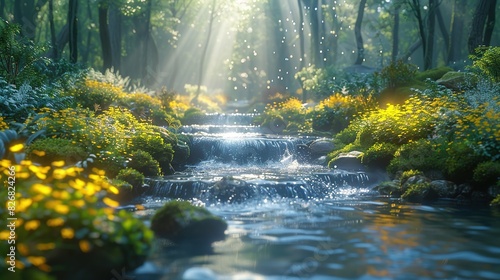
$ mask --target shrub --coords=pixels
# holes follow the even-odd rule
[[[453,181],[459,182],[463,182],[470,181],[472,178],[473,171],[479,163],[483,162],[486,158],[475,153],[473,149],[466,142],[462,141],[455,141],[447,144],[446,149],[447,150],[444,168],[445,173],[448,178]]]
[[[500,47],[478,47],[475,54],[470,56],[473,61],[473,68],[477,69],[484,74],[496,82],[500,82]]]
[[[473,173],[473,181],[482,187],[487,187],[499,182],[500,180],[500,162],[489,161],[478,164]]]
[[[422,139],[417,141],[408,143],[401,146],[395,153],[395,157],[391,161],[387,169],[390,174],[395,175],[399,171],[404,171],[412,169],[420,170],[424,172],[443,169],[443,163],[444,159],[442,157],[437,151],[434,146],[429,140]]]
[[[359,136],[361,145],[368,147],[372,145],[376,142],[384,142],[399,145],[420,139],[429,137],[432,133],[438,116],[436,110],[434,109],[430,100],[423,100],[413,96],[402,105],[389,105],[383,109],[377,109],[364,113],[353,125],[357,126],[361,134]]]
[[[362,163],[374,167],[387,167],[392,159],[394,158],[394,153],[399,148],[395,145],[390,143],[376,143],[367,149],[363,155],[362,159]]]
[[[387,88],[395,88],[404,86],[409,85],[414,78],[417,72],[417,68],[416,65],[406,63],[402,60],[398,60],[393,62],[389,65],[383,68],[379,74],[382,80],[384,81]]]
[[[67,93],[74,98],[76,103],[82,106],[83,108],[87,108],[96,111],[106,110],[122,96],[124,95],[123,91],[120,88],[109,83],[101,82],[95,80],[88,79],[75,85],[77,86]]]
[[[111,270],[119,268],[131,270],[141,265],[145,260],[151,247],[153,234],[141,221],[125,210],[117,211],[118,203],[108,197],[118,193],[118,189],[106,180],[102,171],[94,169],[86,178],[82,174],[82,169],[74,166],[65,166],[64,161],[56,161],[47,166],[36,165],[29,161],[22,161],[18,164],[5,160],[0,160],[0,175],[3,182],[15,172],[16,180],[15,200],[16,204],[16,274],[19,274],[19,279],[29,279],[33,272],[47,273],[56,279],[111,279]],[[0,250],[8,253],[9,228],[0,230]],[[0,194],[4,197],[9,197],[8,188],[0,188]],[[2,217],[7,216],[7,207],[1,207],[0,212]],[[7,262],[1,262],[0,269],[7,270]]]
[[[145,175],[151,177],[158,176],[161,174],[159,165],[158,161],[153,158],[148,152],[141,150],[136,150],[131,153],[131,160],[126,167],[129,167],[135,169]]]
[[[262,116],[261,126],[272,128],[273,132],[286,132],[290,131],[301,132],[311,132],[312,125],[308,118],[308,116],[310,109],[306,108],[298,98],[290,98],[285,101],[271,104],[267,105]]]
[[[26,151],[28,158],[36,162],[41,163],[45,165],[50,164],[50,162],[56,161],[63,160],[68,163],[75,163],[85,158],[87,154],[83,148],[79,146],[74,144],[71,140],[58,138],[45,138],[36,140],[30,145],[28,147]]]
[[[172,161],[174,152],[171,143],[166,143],[159,133],[154,131],[152,127],[151,129],[139,131],[141,132],[135,134],[132,138],[132,146],[137,149],[139,149],[148,153],[158,162],[161,169],[164,173],[168,172]]]
[[[37,69],[36,64],[40,62],[47,62],[42,55],[45,51],[44,47],[36,45],[29,39],[20,35],[21,31],[21,27],[17,24],[11,24],[1,18],[0,25],[0,62],[0,76],[4,77],[9,84],[19,86],[25,83],[31,84],[35,86],[41,86],[46,78]]]
[[[182,119],[181,120],[182,124],[186,125],[197,124],[203,123],[203,120],[205,116],[205,113],[199,109],[193,107],[188,109],[184,112],[184,115]]]
[[[336,93],[323,100],[317,105],[312,113],[312,125],[314,129],[333,132],[336,133],[346,128],[356,114],[364,111],[369,108],[374,107],[374,101],[371,95],[367,97],[359,96],[361,95],[355,97],[347,94]]]
[[[134,187],[141,186],[143,185],[144,181],[144,175],[140,173],[140,172],[132,168],[126,168],[121,170],[120,170],[118,174],[115,178],[115,179],[123,181],[128,183]]]

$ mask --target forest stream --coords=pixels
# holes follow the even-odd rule
[[[432,204],[412,204],[380,195],[372,189],[377,180],[374,174],[327,168],[316,159],[304,158],[300,149],[317,139],[313,137],[298,137],[263,134],[259,127],[250,125],[253,115],[232,114],[226,115],[208,115],[203,124],[187,126],[180,129],[193,141],[192,161],[183,171],[160,179],[149,179],[149,189],[134,202],[144,205],[146,209],[134,213],[147,222],[157,209],[169,200],[182,199],[205,207],[228,223],[225,240],[215,243],[209,248],[193,248],[173,245],[165,241],[157,240],[152,254],[145,264],[133,273],[134,279],[399,279],[500,279],[500,213],[498,209],[446,200],[440,200]]]

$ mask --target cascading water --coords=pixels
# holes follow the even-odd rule
[[[318,139],[310,137],[288,137],[262,134],[260,128],[252,125],[253,114],[222,115],[212,114],[192,125],[184,127],[180,131],[189,137],[192,149],[188,165],[176,174],[162,178],[149,179],[148,186],[136,202],[144,205],[146,210],[135,211],[137,216],[148,218],[168,200],[182,199],[203,205],[214,214],[223,218],[229,225],[224,241],[216,242],[210,250],[196,250],[176,247],[158,239],[153,253],[147,262],[130,276],[137,280],[165,279],[196,280],[228,280],[233,279],[268,280],[308,279],[312,280],[347,279],[500,279],[500,213],[488,208],[475,208],[446,201],[431,205],[414,205],[378,195],[369,190],[375,178],[362,172],[326,168],[318,156],[310,150],[311,144]]]
[[[365,173],[328,169],[324,165],[314,164],[315,160],[311,155],[309,146],[317,137],[295,137],[258,134],[260,128],[252,125],[253,114],[212,114],[203,119],[203,124],[192,125],[181,128],[182,132],[190,137],[191,145],[191,154],[185,170],[174,175],[148,181],[150,188],[143,195],[154,197],[190,199],[199,199],[210,204],[216,203],[239,202],[249,199],[263,199],[277,197],[308,199],[324,197],[333,197],[348,189],[366,193],[369,177]]]

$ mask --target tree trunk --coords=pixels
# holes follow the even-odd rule
[[[399,49],[399,30],[400,20],[399,16],[400,10],[399,6],[396,6],[394,10],[394,22],[392,36],[392,52],[391,61],[394,62],[397,60]]]
[[[357,49],[357,58],[354,64],[356,65],[360,65],[363,63],[364,59],[364,49],[362,36],[361,31],[361,26],[364,14],[364,11],[367,0],[361,0],[359,5],[357,17],[354,30],[355,34]]]
[[[108,15],[108,9],[109,7],[107,3],[101,2],[99,6],[98,12],[99,32],[101,44],[102,51],[103,67],[103,71],[112,68],[112,60],[111,45],[107,19]]]
[[[419,47],[423,45],[422,40],[423,39],[419,39],[411,45],[407,52],[399,59],[401,59],[405,61],[409,59],[409,58]]]
[[[53,13],[54,15],[53,6],[53,0],[49,0],[49,16],[48,14],[49,19],[50,33],[51,37],[51,41],[53,56],[54,60],[59,60],[59,53],[58,49],[56,36],[54,22],[54,18]]]
[[[78,0],[69,0],[68,15],[67,22],[68,20],[69,34],[69,52],[70,50],[69,60],[72,64],[77,62],[78,54],[77,48],[78,40],[78,32],[78,21],[77,14],[78,4]]]
[[[302,0],[297,0],[298,7],[299,13],[299,26],[298,30],[299,34],[300,57],[300,66],[299,66],[301,70],[305,67],[305,50],[304,29],[304,20]],[[301,82],[302,92],[302,101],[306,103],[307,97],[307,92],[303,87],[302,83]]]
[[[323,67],[323,62],[321,58],[320,52],[321,48],[320,41],[320,35],[319,14],[321,11],[321,7],[319,7],[318,0],[312,0],[310,7],[311,37],[312,63],[319,67]]]
[[[429,0],[429,4],[428,11],[429,9],[427,20],[427,27],[428,31],[427,36],[427,43],[426,52],[424,56],[424,70],[432,69],[433,63],[434,41],[435,29],[436,9],[437,7],[436,0]]]
[[[110,50],[112,58],[112,67],[116,70],[114,71],[119,71],[121,66],[121,52],[122,46],[121,42],[122,38],[122,18],[121,13],[116,5],[111,5],[109,9],[109,22],[108,26],[110,38],[110,46],[111,50]]]
[[[423,53],[424,61],[426,56],[428,44],[427,43],[427,36],[425,32],[426,30],[424,24],[424,19],[421,12],[420,5],[420,1],[418,0],[412,0],[409,3],[413,11],[418,23],[420,38],[421,36],[421,41]]]
[[[483,45],[490,46],[491,44],[491,38],[492,36],[495,23],[496,7],[497,0],[491,0],[490,2],[490,6],[486,23],[483,41]]]
[[[87,28],[87,31],[86,46],[83,51],[82,54],[82,62],[85,64],[87,64],[90,51],[90,47],[92,35],[92,30]],[[92,22],[92,18],[91,1],[93,0],[88,0],[86,1],[87,13],[87,17],[90,22]]]
[[[6,18],[5,15],[5,0],[0,0],[0,18],[4,19]]]
[[[444,51],[444,59],[446,60],[449,55],[448,53],[450,48],[450,38],[447,30],[445,25],[443,16],[439,7],[436,7],[436,15],[438,22],[438,24],[440,31],[442,35],[443,41],[445,46]]]
[[[471,29],[468,40],[468,50],[470,54],[474,53],[476,48],[484,43],[483,38],[484,30],[490,7],[491,7],[490,2],[492,0],[479,0],[478,5],[477,3],[476,9],[473,16]]]
[[[462,45],[464,25],[464,19],[466,11],[466,0],[455,0],[453,4],[453,8],[452,12],[451,23],[450,40],[448,54],[447,64],[460,60],[462,56]]]

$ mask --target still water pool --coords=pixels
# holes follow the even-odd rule
[[[500,210],[486,207],[477,207],[445,201],[430,205],[406,204],[384,197],[360,195],[356,198],[299,200],[286,198],[255,201],[239,204],[224,204],[208,206],[208,209],[228,222],[227,238],[223,241],[215,243],[212,248],[198,248],[176,247],[158,240],[154,253],[145,266],[138,270],[137,279],[322,279],[500,279]],[[150,199],[150,205],[158,203]]]

